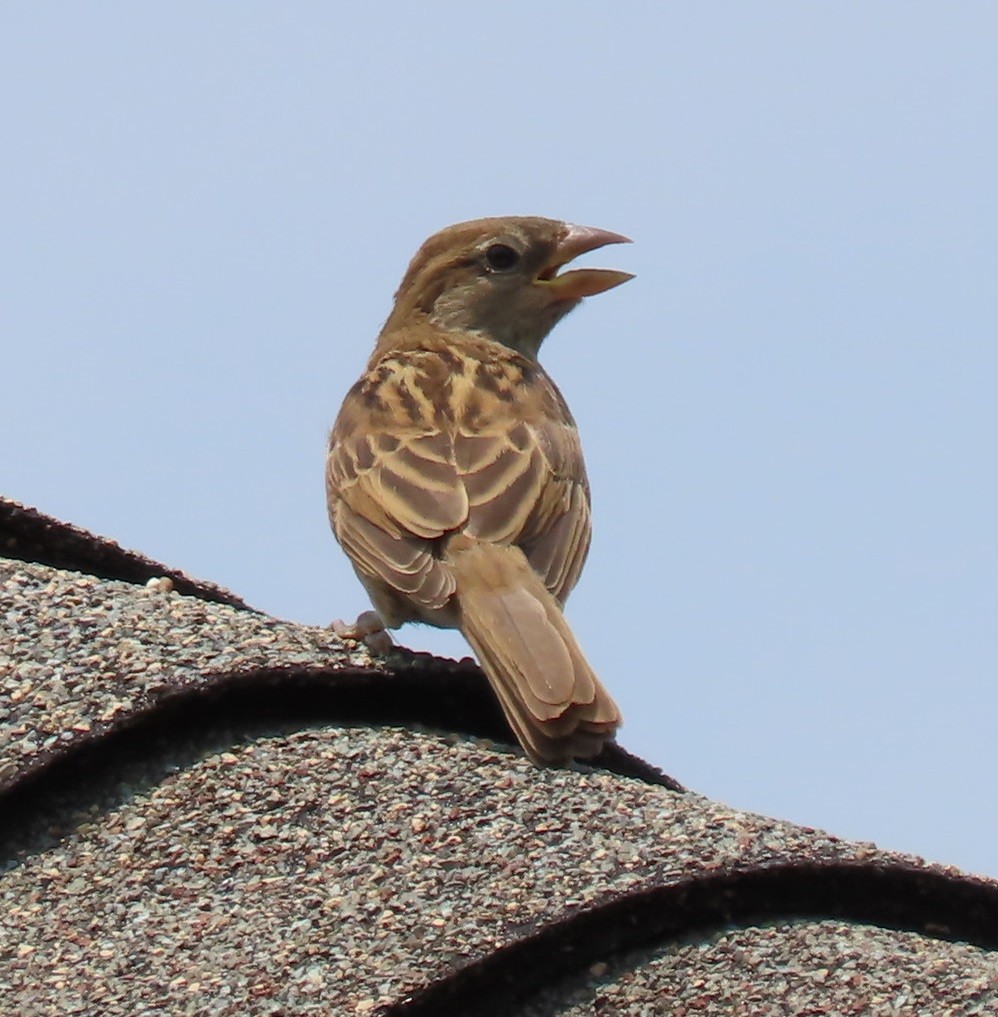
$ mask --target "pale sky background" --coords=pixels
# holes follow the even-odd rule
[[[636,281],[587,302],[552,333],[541,358],[570,402],[582,432],[594,494],[595,545],[568,612],[582,645],[625,712],[621,742],[698,791],[731,804],[998,876],[998,463],[998,207],[998,7],[991,3],[323,3],[174,3],[5,3],[0,8],[0,337],[0,491],[233,590],[274,615],[321,625],[367,607],[363,592],[327,529],[323,489],[324,439],[344,393],[361,369],[408,260],[424,237],[451,222],[498,213],[540,214],[620,231],[636,241],[587,260],[636,272]],[[464,655],[459,636],[406,628],[403,643]]]

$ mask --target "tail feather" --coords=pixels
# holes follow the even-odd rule
[[[620,725],[620,712],[585,659],[557,603],[518,548],[471,541],[447,556],[456,579],[461,630],[476,653],[509,722],[526,753],[537,762],[555,763],[596,755]]]

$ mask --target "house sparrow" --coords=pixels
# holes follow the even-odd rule
[[[498,217],[456,224],[427,239],[409,265],[365,372],[348,393],[330,435],[326,473],[328,510],[333,531],[368,591],[377,613],[367,612],[345,635],[368,638],[412,620],[460,630],[474,649],[517,739],[532,761],[555,764],[597,754],[621,723],[620,712],[583,656],[561,610],[578,578],[589,548],[591,529],[589,490],[577,428],[564,400],[537,360],[538,348],[554,325],[585,298],[632,279],[629,273],[599,269],[558,270],[577,256],[609,244],[630,242],[616,233],[534,217]]]

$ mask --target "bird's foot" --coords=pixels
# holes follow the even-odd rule
[[[386,655],[395,645],[378,613],[372,610],[362,612],[352,625],[337,619],[332,622],[330,628],[339,638],[363,643],[375,655]]]

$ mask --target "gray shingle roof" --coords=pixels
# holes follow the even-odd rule
[[[4,638],[0,669],[0,907],[0,1010],[29,1014],[448,1014],[991,1013],[998,1004],[998,884],[708,801],[619,751],[586,768],[538,770],[507,744],[502,720],[476,667],[406,654],[377,664],[327,631],[268,618],[214,587],[172,572],[177,593],[136,585],[170,570],[12,503],[0,504],[0,613]]]

